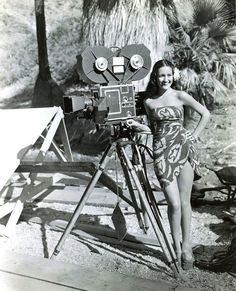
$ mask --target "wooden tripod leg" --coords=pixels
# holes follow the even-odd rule
[[[145,159],[141,156],[141,154],[137,145],[135,144],[133,147],[134,151],[136,152],[138,164],[138,174],[144,186],[146,196],[149,202],[155,209],[158,213],[158,217],[162,218],[161,217],[161,214],[156,203],[155,197],[154,197],[152,189],[147,177],[147,174],[143,160]]]
[[[144,167],[143,160],[138,147],[135,143],[134,147],[134,151],[135,150],[137,154],[137,158],[139,166],[138,168],[139,170],[139,176],[143,184],[146,191],[146,197],[150,205],[156,220],[161,231],[163,235],[163,237],[169,250],[169,252],[172,258],[176,258],[176,254],[172,245],[169,237],[165,231],[163,225],[160,211],[157,204],[150,184],[147,178],[146,171]]]
[[[146,233],[146,228],[143,220],[141,214],[140,214],[142,210],[139,208],[135,195],[132,184],[130,178],[129,173],[127,167],[126,167],[124,162],[123,157],[119,150],[119,146],[117,149],[117,153],[121,163],[122,168],[127,184],[132,201],[133,205],[137,218],[139,225],[140,228],[143,229],[144,233]]]
[[[139,167],[139,175],[140,179],[142,182],[146,191],[145,193],[148,202],[151,207],[153,213],[155,217],[157,223],[162,233],[164,241],[165,241],[167,247],[172,258],[176,258],[176,255],[174,249],[172,245],[169,237],[165,231],[165,229],[164,229],[161,217],[161,214],[157,204],[152,190],[148,180],[147,179],[145,172],[145,170],[141,167]]]
[[[168,262],[168,263],[176,275],[178,275],[180,271],[178,267],[176,255],[169,252],[171,246],[167,245],[167,243],[164,238],[162,232],[164,228],[162,230],[160,229],[155,216],[154,215],[149,203],[146,197],[143,189],[136,172],[125,151],[124,147],[120,146],[120,149],[124,157],[125,162],[128,169],[133,179],[134,183],[136,186],[137,190],[147,212],[149,219],[157,238],[159,241],[164,254]]]
[[[70,233],[79,216],[80,215],[85,204],[93,190],[101,175],[105,169],[106,165],[115,149],[115,145],[114,144],[110,144],[105,151],[99,164],[93,176],[85,190],[73,214],[64,232],[56,246],[51,257],[52,258],[58,255],[67,237]]]
[[[138,148],[134,142],[132,145],[133,157],[135,158],[134,167],[135,170],[139,180],[142,181],[141,178],[143,176],[140,176],[140,166],[141,168],[140,159],[140,154],[138,150]],[[142,199],[140,199],[140,203],[142,211],[144,222],[146,232],[149,228],[149,223],[148,216],[146,212],[146,209],[142,201]],[[143,187],[143,183],[141,183],[142,185],[142,187],[146,193],[147,189],[144,187]]]

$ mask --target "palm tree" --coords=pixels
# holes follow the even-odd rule
[[[225,94],[228,89],[235,86],[234,76],[235,78],[236,61],[234,55],[230,53],[228,49],[230,44],[236,40],[236,29],[232,22],[232,18],[234,15],[227,4],[224,0],[193,0],[195,1],[184,0],[175,5],[176,10],[176,14],[169,14],[171,29],[170,45],[166,55],[181,69],[180,74],[179,85],[182,89],[187,90],[194,95],[198,95],[201,101],[205,102],[208,107],[213,104],[215,94]]]
[[[34,93],[32,101],[32,107],[44,107],[56,105],[57,106],[63,106],[63,92],[56,82],[52,79],[49,65],[47,49],[46,26],[45,17],[44,0],[35,0],[35,6],[36,26],[37,32],[38,52],[39,72],[34,88]]]

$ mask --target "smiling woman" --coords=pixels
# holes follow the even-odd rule
[[[186,270],[192,268],[194,260],[192,254],[191,244],[190,240],[191,210],[190,198],[194,178],[200,179],[199,163],[194,144],[205,127],[209,119],[209,114],[208,110],[187,93],[173,89],[172,87],[174,80],[174,66],[167,60],[160,60],[154,65],[147,88],[147,94],[144,103],[153,137],[153,147],[154,167],[155,173],[165,195],[168,205],[168,216],[177,257],[182,266]],[[183,111],[183,106],[189,106],[198,113],[201,117],[199,122],[192,134],[183,127],[184,116]],[[180,235],[182,230],[182,240]]]
[[[145,106],[153,136],[154,169],[157,177],[161,185],[168,204],[168,216],[175,248],[177,256],[184,270],[192,268],[194,260],[192,256],[190,237],[191,213],[190,197],[194,178],[200,179],[199,163],[194,145],[194,143],[205,126],[209,118],[209,114],[208,110],[187,93],[171,88],[174,81],[174,67],[171,62],[164,60],[160,60],[154,65],[147,90],[147,97],[144,101]],[[189,106],[202,116],[192,135],[183,127],[183,106]],[[182,230],[182,244],[180,236]]]

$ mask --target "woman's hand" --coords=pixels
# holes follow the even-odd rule
[[[126,125],[131,128],[136,127],[139,125],[142,125],[133,119],[129,119],[126,121]]]
[[[133,119],[129,119],[126,121],[126,125],[127,127],[132,129],[138,132],[145,132],[149,133],[151,132],[150,128],[146,125],[139,122]]]
[[[190,131],[186,130],[186,138],[191,141],[191,142],[196,143],[200,141],[199,137],[194,136]]]

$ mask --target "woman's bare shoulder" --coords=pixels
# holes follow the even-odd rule
[[[182,103],[184,103],[184,102],[186,99],[187,97],[188,99],[189,95],[187,92],[180,90],[175,90],[175,95],[178,100]]]
[[[186,98],[184,97],[188,96],[190,95],[186,92],[181,90],[176,90],[176,93],[179,99]]]
[[[152,111],[154,106],[153,102],[153,98],[149,96],[150,97],[145,98],[143,102],[144,106],[145,109],[147,114],[148,114]]]
[[[143,100],[143,102],[147,102],[152,98],[150,96],[146,96]]]
[[[153,98],[149,96],[146,96],[143,100],[144,105],[145,104],[149,104]]]

